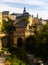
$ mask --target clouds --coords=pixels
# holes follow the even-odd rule
[[[48,18],[48,0],[1,0],[0,3],[0,11],[2,11],[7,10],[11,12],[15,12],[22,13],[23,12],[23,8],[24,6],[27,7],[27,11],[32,15],[32,13],[35,17],[38,12],[39,16],[39,17],[46,18]],[[17,6],[17,4],[18,4],[18,5]]]
[[[5,2],[12,3],[17,3],[22,4],[26,5],[24,4],[31,6],[40,6],[38,7],[42,6],[41,7],[40,9],[44,8],[42,9],[48,9],[47,5],[48,7],[48,0],[4,0]]]
[[[6,11],[10,11],[10,13],[15,12],[17,12],[22,13],[23,9],[21,8],[12,7],[4,4],[0,4],[0,10],[1,12],[5,10]]]
[[[36,0],[5,0],[3,1],[14,3],[18,3],[30,5],[40,5],[40,6],[44,4],[44,1]]]

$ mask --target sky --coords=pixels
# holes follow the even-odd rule
[[[37,16],[37,13],[40,19],[40,17],[44,19],[48,19],[48,0],[0,0],[0,12],[5,11],[10,11],[10,13],[23,13],[24,6],[25,8],[26,6],[26,11],[30,13],[32,15],[34,15],[34,17]]]

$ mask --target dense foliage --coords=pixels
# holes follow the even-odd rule
[[[9,51],[11,54],[13,58],[14,54],[16,57],[28,64],[29,64],[29,59],[28,61],[27,53],[23,48],[19,47],[15,47],[17,46],[10,48]]]
[[[26,44],[25,47],[26,45],[26,50],[29,51],[31,51],[29,52],[44,59],[48,60],[48,22],[43,28],[43,29],[39,31],[39,32],[34,35],[27,38],[26,39]]]
[[[8,20],[3,20],[3,25],[2,30],[3,32],[8,33],[12,32],[13,26],[13,20],[12,20],[8,18]]]
[[[35,32],[34,30],[35,35],[30,36],[25,39],[25,45],[24,50],[21,44],[23,44],[23,41],[22,43],[21,38],[18,42],[17,47],[15,46],[16,47],[11,47],[10,43],[11,45],[13,42],[8,43],[9,47],[9,51],[13,56],[16,55],[18,59],[19,57],[20,60],[24,60],[22,61],[27,62],[28,65],[28,62],[27,53],[30,53],[35,55],[36,56],[43,58],[44,60],[48,60],[48,23],[42,27],[44,28],[38,32],[36,31],[37,29],[36,28],[37,26],[35,24]],[[2,31],[9,33],[13,31],[14,29],[13,25],[12,27],[12,22],[14,22],[9,19],[9,21],[5,21],[4,19],[3,23],[3,27]],[[9,41],[10,39],[10,38],[12,35],[11,33],[9,36]],[[24,21],[28,20],[26,19],[26,18],[22,20]],[[13,45],[12,44],[12,46],[13,46]]]

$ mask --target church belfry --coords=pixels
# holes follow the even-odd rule
[[[26,13],[26,8],[24,6],[23,14]]]

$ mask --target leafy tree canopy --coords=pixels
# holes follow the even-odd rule
[[[3,25],[2,30],[3,32],[8,33],[12,31],[13,21],[12,20],[8,18],[8,21],[4,20],[3,21]]]

